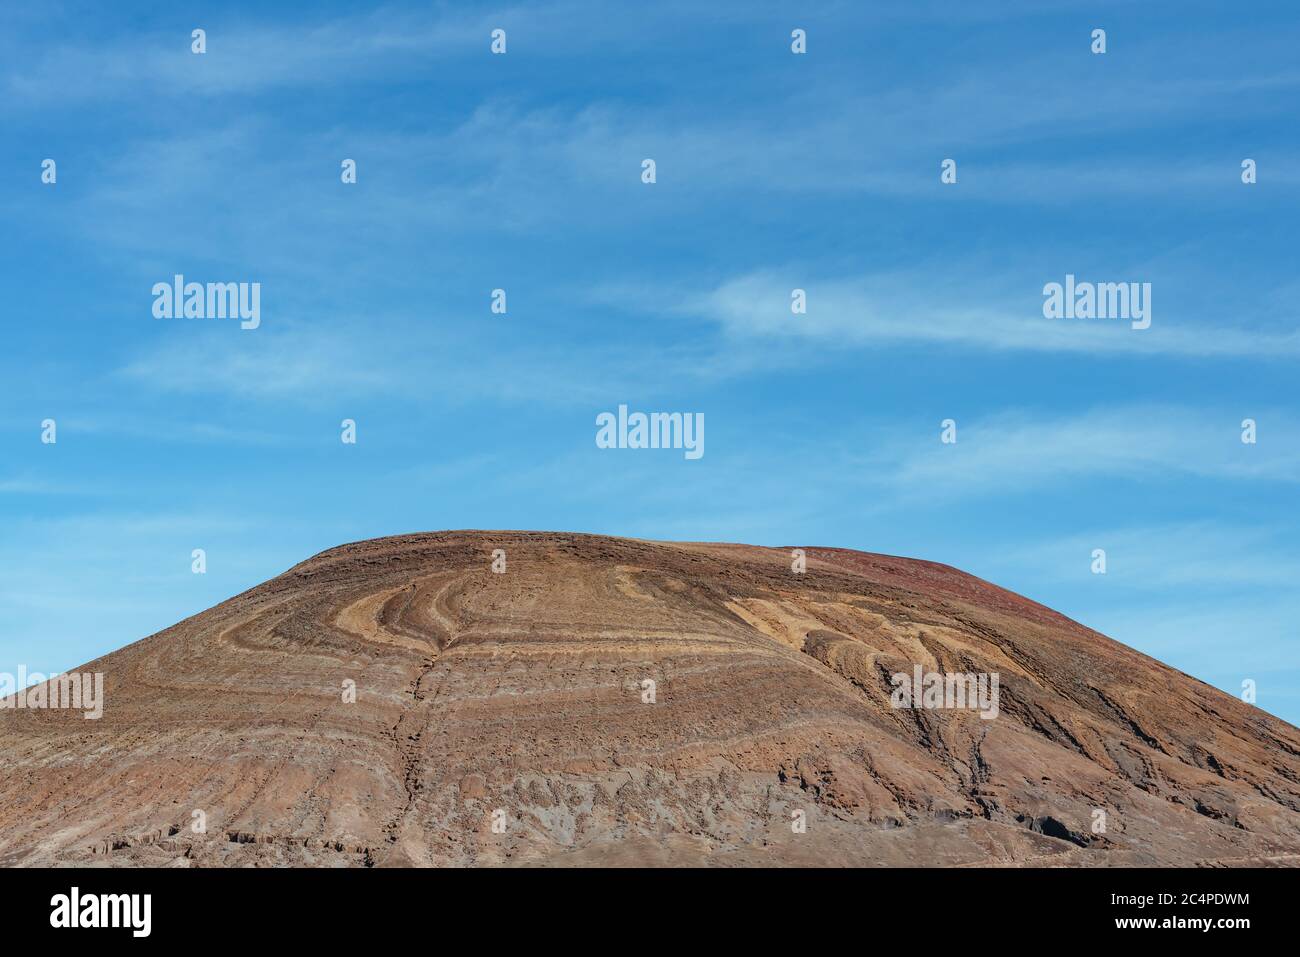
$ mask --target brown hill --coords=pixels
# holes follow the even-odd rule
[[[808,549],[805,573],[792,572],[790,551],[737,545],[662,543],[556,533],[452,532],[381,539],[334,548],[223,604],[78,669],[105,673],[105,709],[99,721],[69,710],[0,710],[0,863],[389,865],[554,864],[884,865],[1297,863],[1300,859],[1300,730],[1021,597],[942,565],[836,549]],[[996,717],[963,708],[891,708],[892,674],[922,671],[999,676]],[[491,570],[493,549],[505,550],[505,574]]]

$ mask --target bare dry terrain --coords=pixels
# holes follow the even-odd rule
[[[559,533],[449,532],[373,540],[329,550],[240,596],[78,669],[105,673],[104,717],[86,721],[78,711],[0,710],[0,863],[211,866],[676,865],[1231,865],[1300,863],[1300,730],[1028,600],[943,565],[843,550],[809,548],[806,573],[793,574],[790,551],[737,545],[661,543]],[[999,674],[999,715],[990,721],[971,711],[891,708],[890,674],[924,670]],[[492,550],[506,551],[506,573],[492,573]],[[1105,813],[1105,833],[1093,831],[1097,808]]]

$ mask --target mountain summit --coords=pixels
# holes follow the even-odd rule
[[[103,675],[102,718],[65,708],[0,709],[0,864],[401,865],[1159,865],[1300,863],[1300,730],[1020,596],[940,564],[837,549],[655,542],[561,533],[457,531],[386,538],[334,548],[235,598],[78,669]]]

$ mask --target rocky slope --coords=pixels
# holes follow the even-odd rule
[[[793,573],[791,551],[735,545],[662,543],[554,533],[456,532],[373,540],[332,549],[229,601],[79,669],[105,673],[105,715],[95,722],[74,711],[0,710],[0,864],[393,865],[963,865],[1250,864],[1300,862],[1300,730],[1032,602],[943,565],[842,550],[808,548],[806,572]],[[930,671],[999,675],[998,716],[987,720],[971,709],[891,708],[891,674]],[[505,550],[505,573],[493,572],[493,550]]]

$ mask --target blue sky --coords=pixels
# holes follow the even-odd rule
[[[0,672],[64,670],[204,609],[333,544],[387,534],[465,527],[573,530],[653,538],[850,547],[943,561],[1022,593],[1234,694],[1254,679],[1261,708],[1300,722],[1300,537],[1296,229],[1300,192],[1300,21],[1292,4],[1023,2],[996,4],[656,4],[396,5],[51,4],[0,12],[0,203],[3,209],[4,346],[0,356]],[[674,451],[597,449],[594,416],[618,407],[705,413],[706,454],[693,462]],[[153,318],[151,287],[179,273],[192,280],[261,282],[262,325]],[[1042,287],[1070,273],[1086,281],[1152,283],[1152,325],[1044,318]],[[808,314],[790,314],[791,289],[807,289]],[[191,549],[207,550],[208,574],[191,574]],[[490,54],[489,32],[507,30],[507,54]],[[791,29],[807,30],[808,53],[791,54]],[[1107,575],[1090,573],[1092,549],[1107,550]],[[492,289],[507,290],[508,314],[489,311]],[[342,159],[357,160],[358,182],[340,183]],[[342,419],[357,420],[357,444],[340,442]],[[192,29],[207,30],[207,53],[190,53]],[[1107,30],[1107,53],[1090,53],[1092,29]],[[41,444],[43,419],[58,421],[58,443]],[[958,161],[957,183],[939,182],[943,159]],[[1258,183],[1241,183],[1242,159],[1258,162]],[[1245,417],[1258,421],[1258,443],[1240,442]],[[957,444],[939,442],[945,418],[957,420]],[[57,160],[57,183],[41,183],[42,159]],[[657,183],[641,183],[642,159],[657,161]]]

